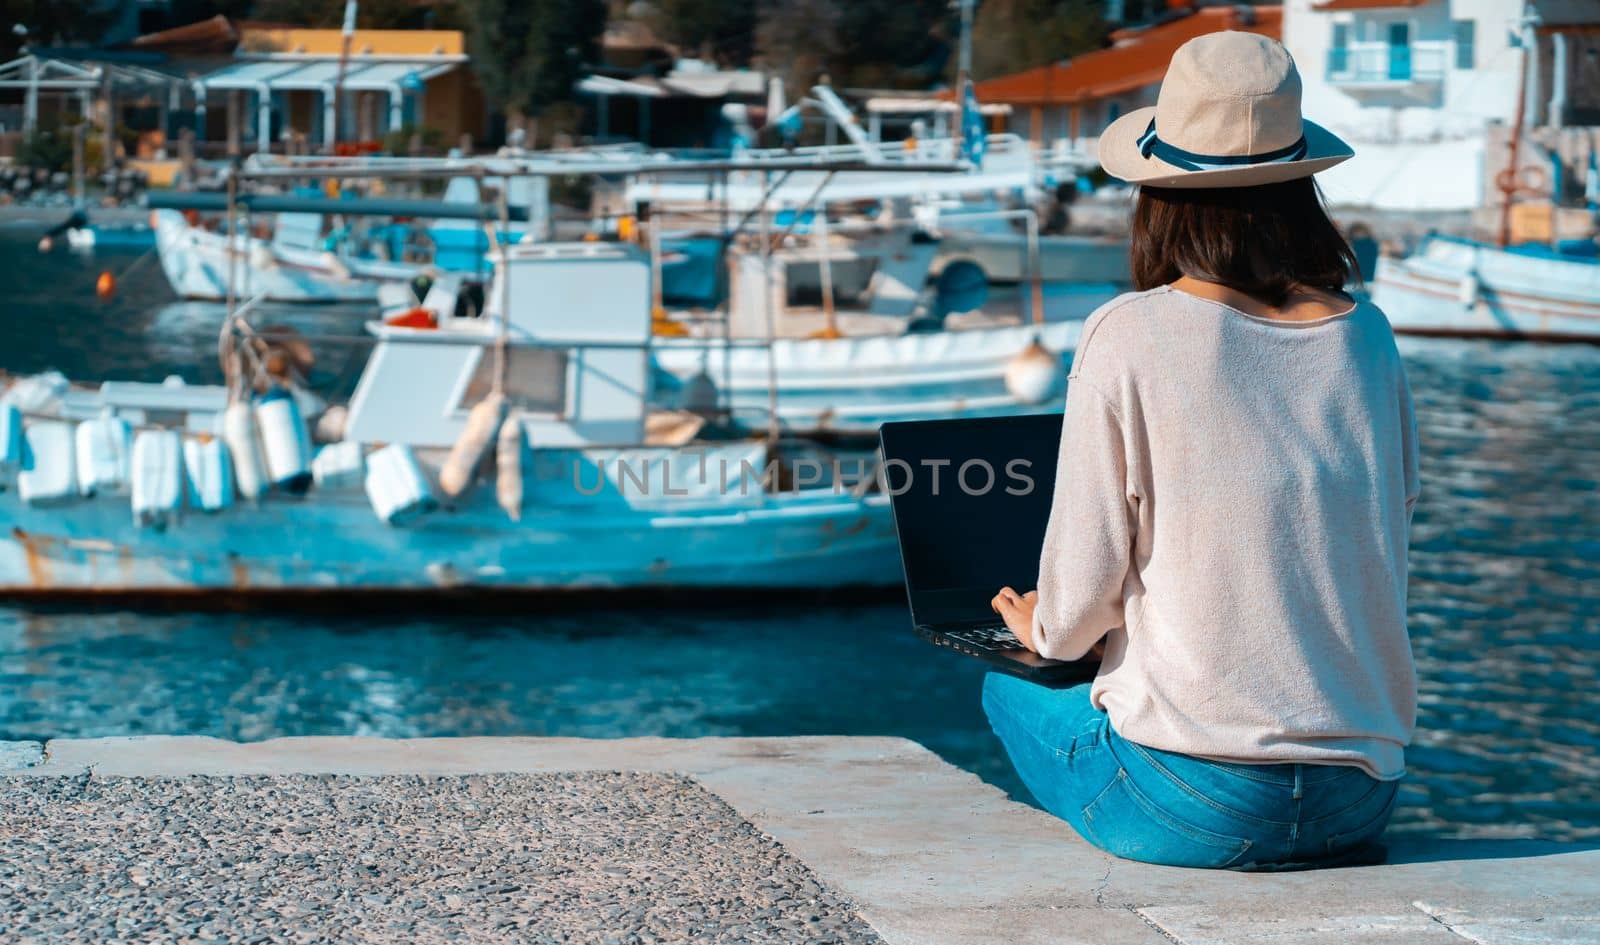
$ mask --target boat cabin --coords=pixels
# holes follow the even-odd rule
[[[420,447],[450,447],[461,434],[471,408],[495,388],[498,344],[504,343],[504,393],[512,410],[522,411],[530,442],[541,448],[642,443],[650,379],[648,346],[651,334],[651,277],[648,255],[630,244],[586,242],[528,244],[508,247],[505,267],[497,266],[481,317],[456,317],[454,304],[427,300],[438,316],[437,328],[414,328],[369,321],[365,329],[378,339],[350,402],[344,438],[364,442],[403,443]]]

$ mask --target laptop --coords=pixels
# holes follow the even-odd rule
[[[887,423],[880,430],[884,488],[890,493],[913,625],[921,638],[983,661],[997,670],[1051,686],[1093,679],[1098,660],[1062,661],[1046,659],[1024,648],[991,607],[991,600],[1003,585],[1022,593],[1036,589],[1040,554],[1051,509],[1062,422],[1060,413],[987,418]]]

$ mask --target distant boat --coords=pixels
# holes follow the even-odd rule
[[[1381,258],[1372,288],[1373,301],[1383,309],[1397,332],[1424,335],[1518,338],[1544,340],[1600,342],[1600,257],[1557,252],[1543,245],[1502,248],[1467,240],[1434,235],[1425,240],[1413,255],[1404,259]]]
[[[458,177],[449,182],[442,200],[331,200],[313,196],[283,195],[261,201],[265,205],[285,208],[273,214],[271,239],[236,233],[231,276],[227,234],[193,223],[178,210],[191,204],[221,210],[221,195],[176,194],[152,196],[154,231],[162,267],[175,293],[187,300],[224,300],[232,277],[236,297],[288,303],[349,303],[378,301],[379,287],[387,283],[405,283],[432,271],[488,273],[493,264],[485,257],[490,244],[477,219],[452,219],[478,207],[480,183],[490,191],[501,185],[502,178],[471,179]],[[548,225],[547,189],[543,178],[523,177],[510,181],[509,207],[515,214],[500,238],[512,244],[528,236],[543,237]],[[361,241],[330,230],[328,217],[372,215],[432,217],[424,226],[390,225],[377,228]]]

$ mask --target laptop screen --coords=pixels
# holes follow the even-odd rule
[[[992,619],[989,601],[1002,585],[1024,592],[1035,589],[1040,554],[1052,502],[1062,420],[1060,413],[960,420],[893,423],[882,426],[883,484],[890,493],[914,620],[921,625]]]

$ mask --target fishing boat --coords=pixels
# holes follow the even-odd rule
[[[1600,194],[1600,167],[1590,146],[1590,224],[1587,239],[1555,239],[1560,189],[1547,187],[1542,169],[1524,163],[1525,107],[1531,74],[1536,75],[1534,18],[1524,18],[1516,109],[1506,137],[1506,162],[1493,181],[1500,194],[1498,235],[1494,244],[1436,235],[1427,238],[1405,259],[1380,258],[1374,277],[1372,293],[1398,333],[1600,343],[1600,235],[1594,231],[1592,211]],[[1522,198],[1537,198],[1543,205],[1520,208],[1545,213],[1545,224],[1534,228],[1543,241],[1533,242],[1525,232],[1518,238],[1513,214]]]
[[[1560,252],[1544,245],[1501,247],[1468,240],[1434,235],[1426,239],[1412,256],[1402,259],[1380,258],[1372,289],[1374,301],[1384,309],[1397,332],[1425,335],[1495,337],[1600,342],[1600,257]]]
[[[314,193],[247,195],[235,202],[245,211],[270,214],[271,237],[258,237],[235,227],[231,252],[226,222],[212,228],[184,213],[221,212],[228,206],[224,194],[170,193],[151,195],[152,226],[162,267],[175,293],[183,299],[224,301],[230,281],[241,297],[291,303],[360,303],[377,301],[380,285],[407,282],[436,271],[477,271],[484,276],[489,242],[481,224],[503,215],[497,239],[514,243],[526,237],[541,238],[548,233],[548,198],[544,178],[525,176],[510,180],[479,175],[449,179],[442,199],[326,198]],[[374,217],[404,220],[370,227],[338,222]],[[505,192],[504,208],[496,207],[502,188]]]
[[[293,360],[250,326],[246,307],[228,317],[221,347],[229,381],[221,386],[116,382],[73,386],[57,374],[10,380],[0,401],[0,592],[9,595],[308,593],[485,588],[548,591],[665,588],[830,588],[888,584],[897,579],[891,524],[865,459],[725,428],[704,436],[706,419],[650,405],[651,279],[648,255],[629,244],[588,243],[502,246],[486,312],[463,318],[441,310],[432,325],[368,323],[375,344],[349,403],[326,406],[297,389]]]

